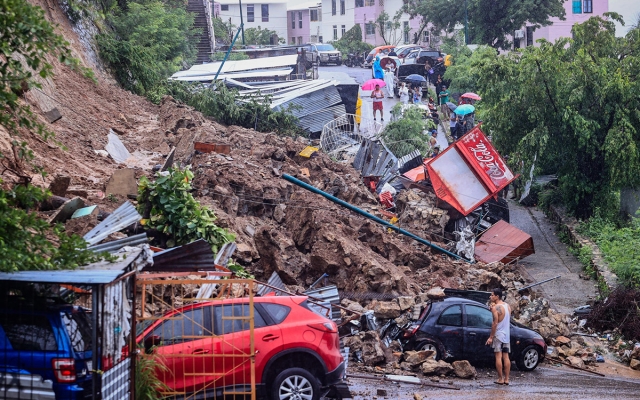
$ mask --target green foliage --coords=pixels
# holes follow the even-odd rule
[[[390,18],[389,14],[384,11],[377,16],[376,23],[379,35],[382,37],[385,45],[397,45],[402,40],[403,34],[399,30],[401,26],[400,20],[402,16],[402,10],[398,10],[394,16]]]
[[[304,133],[297,124],[297,119],[287,110],[275,111],[270,108],[268,100],[264,102],[253,99],[239,102],[237,89],[230,89],[219,83],[215,91],[208,87],[198,84],[190,84],[172,81],[167,83],[166,91],[175,98],[195,108],[207,116],[211,117],[217,121],[227,125],[237,125],[263,132],[277,132],[283,135],[303,135]]]
[[[237,26],[231,23],[231,20],[227,21],[222,21],[222,19],[218,17],[214,17],[212,18],[214,33],[216,40],[221,42],[227,45],[230,45],[237,31]]]
[[[367,43],[362,41],[362,32],[360,24],[355,24],[352,28],[345,32],[339,40],[331,42],[337,50],[341,51],[342,55],[346,56],[349,54],[357,54],[365,52],[370,52],[373,48],[373,46]]]
[[[429,151],[428,136],[424,135],[423,132],[426,126],[422,111],[417,107],[409,107],[400,118],[386,125],[381,135],[382,141],[393,154],[399,158],[405,156],[417,148],[424,156]],[[397,113],[397,109],[391,111]]]
[[[245,45],[274,45],[278,43],[272,43],[272,37],[277,37],[277,32],[266,28],[262,29],[260,25],[256,28],[251,28],[245,29]]]
[[[20,207],[32,208],[48,197],[47,193],[36,187],[28,185],[20,185],[11,190],[0,190],[0,255],[0,272],[12,272],[22,270],[44,270],[71,269],[97,261],[104,257],[86,249],[88,244],[78,235],[68,236],[61,225],[52,226],[33,212],[26,211]],[[57,245],[48,239],[54,239]]]
[[[135,400],[159,400],[163,398],[162,392],[169,392],[170,388],[163,383],[158,377],[156,373],[159,372],[168,373],[168,368],[158,359],[158,355],[152,353],[147,355],[144,348],[140,346],[140,351],[138,352],[135,364]]]
[[[423,27],[432,24],[435,31],[441,31],[452,32],[457,29],[457,25],[465,23],[465,9],[467,12],[470,43],[487,45],[497,48],[508,49],[511,44],[509,37],[516,30],[526,25],[537,28],[551,24],[550,16],[564,18],[565,13],[562,0],[523,0],[519,1],[507,0],[426,0],[424,1],[407,2],[404,9],[411,17],[422,16]]]
[[[454,60],[453,64],[447,68],[444,76],[445,80],[451,80],[449,90],[455,93],[476,92],[480,89],[477,84],[477,78],[478,65],[482,65],[485,60],[493,60],[496,56],[496,50],[488,46],[480,46],[473,52],[465,45],[459,46],[449,46],[448,49]],[[480,107],[483,104],[479,103]]]
[[[118,10],[111,15],[108,21],[113,28],[113,32],[100,34],[96,38],[101,57],[110,65],[117,80],[124,88],[138,94],[147,96],[153,101],[158,101],[162,94],[159,90],[159,86],[164,80],[177,71],[186,63],[192,62],[196,56],[195,37],[200,31],[193,28],[194,16],[186,11],[185,5],[171,7],[159,1],[150,1],[146,2],[129,2],[127,11]]]
[[[231,52],[230,54],[229,52],[229,56],[227,59],[228,61],[245,60],[249,59],[249,56],[243,53],[237,53]],[[216,52],[211,56],[212,60],[217,61],[221,61],[223,60],[226,53],[227,52]]]
[[[605,260],[611,269],[626,286],[640,288],[640,219],[633,219],[628,226],[617,227],[615,223],[601,217],[598,211],[595,216],[579,225],[578,231],[594,240],[598,246]]]
[[[190,183],[193,178],[193,173],[188,169],[171,169],[167,172],[157,174],[155,182],[152,182],[145,177],[141,178],[138,190],[138,210],[143,215],[145,228],[155,231],[166,246],[171,247],[183,245],[202,238],[211,245],[215,254],[223,244],[234,240],[234,235],[219,227],[214,224],[216,218],[211,210],[199,204],[190,192],[192,188]]]
[[[543,173],[557,173],[564,205],[579,218],[585,219],[592,215],[596,207],[616,209],[616,191],[624,187],[637,187],[640,183],[640,136],[637,128],[640,124],[640,99],[637,95],[640,91],[640,83],[636,78],[640,72],[640,30],[631,30],[625,38],[616,38],[613,20],[618,16],[609,14],[610,21],[595,17],[573,27],[574,39],[561,39],[553,44],[542,41],[539,47],[530,46],[522,51],[500,56],[487,53],[479,57],[472,56],[469,73],[482,97],[484,127],[493,134],[493,142],[503,154],[516,155],[525,162],[526,171],[537,155],[536,167]]]

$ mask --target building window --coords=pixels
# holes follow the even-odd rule
[[[375,6],[375,0],[364,0],[365,2],[365,6]]]
[[[342,25],[341,28],[341,37],[345,35],[346,31],[346,25]]]
[[[332,15],[336,15],[336,0],[332,0]]]
[[[295,29],[295,12],[291,12],[291,28],[294,29]]]
[[[533,44],[533,34],[534,28],[530,26],[529,26],[527,27],[526,28],[526,45],[528,46],[532,46]]]
[[[269,22],[269,4],[262,4],[261,7],[262,18],[262,22]]]
[[[573,0],[572,5],[572,9],[574,14],[581,14],[582,12],[582,0]]]
[[[346,10],[345,1],[346,0],[340,0],[340,13],[341,15],[345,15]]]
[[[254,5],[252,4],[248,4],[247,7],[247,22],[254,22]]]
[[[386,30],[389,31],[391,30],[391,21],[387,21],[386,24]]]
[[[318,38],[318,42],[321,43],[323,43],[323,36],[319,36]]]
[[[338,40],[338,34],[337,25],[333,25],[333,40]]]
[[[364,0],[355,0],[355,8],[359,8],[364,7]]]
[[[299,27],[301,30],[303,26],[302,16],[302,12],[298,12]]]
[[[422,41],[425,42],[429,43],[429,33],[426,29],[424,32],[423,30],[423,37]]]
[[[364,34],[369,35],[375,35],[375,23],[369,22],[371,23],[366,23],[366,27],[365,29],[366,33]]]
[[[318,21],[318,11],[317,9],[313,9],[311,10],[310,11],[310,20],[313,21]]]
[[[593,0],[583,0],[583,13],[593,13]]]
[[[291,44],[295,44],[296,42],[295,37],[292,37],[290,43]]]
[[[221,5],[221,11],[229,11],[229,5]]]
[[[405,44],[409,43],[409,34],[410,32],[409,23],[408,21],[404,21],[403,24],[403,34],[404,42]]]
[[[302,43],[303,39],[300,35],[298,38],[298,45],[301,45]]]

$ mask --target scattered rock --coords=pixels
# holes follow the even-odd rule
[[[555,340],[557,346],[566,345],[568,344],[572,341],[568,338],[563,336],[557,336]]]
[[[379,396],[387,396],[387,390],[383,389],[377,389],[376,394]]]
[[[411,308],[415,305],[415,301],[413,297],[403,296],[402,296],[397,299],[401,311],[405,311]]]
[[[57,175],[49,186],[49,189],[53,195],[64,197],[69,186],[71,181],[71,177],[62,175]]]
[[[477,377],[477,372],[475,368],[466,360],[459,361],[454,361],[452,364],[454,374],[457,376],[464,379],[471,379]]]
[[[400,317],[401,311],[400,307],[397,302],[390,301],[388,302],[379,302],[374,309],[374,313],[376,318],[389,319]]]
[[[570,356],[566,359],[572,366],[580,368],[584,368],[585,366],[584,362],[581,358],[573,356]]]
[[[431,289],[426,293],[429,299],[434,300],[440,300],[445,298],[445,296],[444,289],[440,287],[436,287]]]
[[[448,363],[442,360],[437,361],[432,358],[428,358],[421,366],[422,373],[428,376],[431,375],[447,375],[453,371],[453,367]]]
[[[423,350],[421,351],[409,351],[405,352],[404,357],[405,361],[413,366],[416,366],[424,362],[435,354],[435,351],[431,350]]]
[[[635,370],[640,370],[640,360],[636,359],[631,359],[630,364],[630,368],[634,369]]]
[[[363,338],[362,349],[362,356],[364,364],[370,366],[374,366],[381,363],[385,361],[385,356],[382,344],[378,335],[376,331],[369,331],[364,334]]]
[[[423,400],[423,396],[417,393],[414,393],[413,396],[414,400]]]

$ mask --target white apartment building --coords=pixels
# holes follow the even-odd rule
[[[261,0],[255,3],[250,1],[242,2],[242,16],[244,23],[244,29],[253,28],[259,28],[272,30],[277,33],[278,37],[287,40],[287,0]],[[218,16],[224,21],[230,21],[235,25],[239,27],[241,22],[239,0],[221,0],[216,2],[220,4],[220,11]],[[271,43],[276,45],[277,43]]]
[[[310,33],[318,36],[318,41],[328,42],[340,39],[344,33],[353,27],[355,23],[354,20],[355,0],[321,0],[322,21],[316,28],[317,32]]]

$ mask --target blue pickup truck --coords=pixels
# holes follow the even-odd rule
[[[91,320],[83,308],[74,306],[37,301],[24,304],[22,300],[16,303],[9,301],[0,306],[0,397],[5,399],[76,400],[92,398],[92,337]]]

